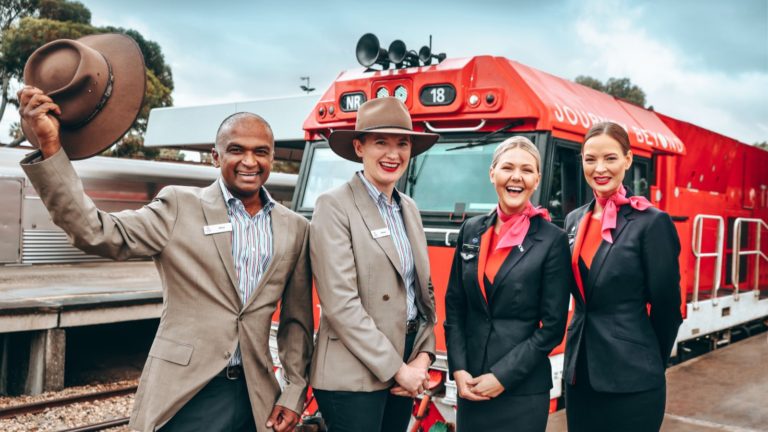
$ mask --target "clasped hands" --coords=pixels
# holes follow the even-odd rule
[[[296,424],[300,421],[299,414],[281,405],[275,405],[266,423],[266,427],[271,428],[276,432],[290,432],[294,431]]]
[[[429,382],[429,376],[428,369],[431,363],[431,357],[425,352],[420,352],[412,361],[407,364],[403,363],[395,375],[394,378],[397,384],[390,389],[390,393],[397,396],[408,397],[416,397],[427,389]]]
[[[500,394],[505,390],[503,386],[492,373],[488,373],[475,377],[463,370],[454,372],[454,379],[457,385],[459,396],[464,399],[472,401],[485,401],[494,398]]]

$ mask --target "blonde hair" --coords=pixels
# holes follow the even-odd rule
[[[500,143],[496,148],[493,154],[492,162],[490,168],[493,169],[498,164],[499,160],[504,153],[510,150],[518,148],[526,151],[532,155],[536,161],[536,167],[538,172],[541,173],[541,156],[539,151],[532,141],[525,137],[521,136],[515,136],[507,139]]]

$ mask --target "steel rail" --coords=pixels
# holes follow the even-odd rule
[[[137,386],[134,385],[120,388],[64,397],[55,399],[39,401],[30,403],[0,408],[0,419],[12,418],[25,414],[32,414],[42,412],[49,408],[59,407],[69,405],[76,403],[98,400],[127,395],[135,393]]]
[[[82,426],[61,430],[57,432],[87,432],[100,431],[102,430],[125,425],[129,423],[130,417],[125,417],[106,421],[83,426]]]

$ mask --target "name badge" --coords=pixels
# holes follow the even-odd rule
[[[205,235],[209,235],[214,234],[225,232],[232,232],[233,228],[231,223],[224,223],[222,224],[210,225],[202,227]]]
[[[377,229],[371,231],[371,234],[374,239],[376,239],[389,236],[390,232],[389,228],[383,228]]]

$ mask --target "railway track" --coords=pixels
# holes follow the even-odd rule
[[[129,424],[129,417],[123,417],[125,418],[120,418],[103,422],[61,430],[60,432],[91,432],[104,430],[109,428],[121,426]]]
[[[0,419],[8,419],[27,414],[34,414],[39,413],[51,408],[66,406],[78,403],[102,400],[134,394],[138,386],[133,385],[114,389],[69,396],[19,405],[0,408]],[[87,425],[62,430],[61,432],[83,432],[98,431],[113,427],[125,425],[129,422],[129,417],[125,417]]]

